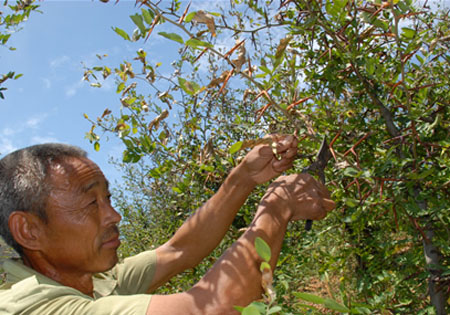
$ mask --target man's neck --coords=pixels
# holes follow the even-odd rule
[[[93,289],[93,282],[92,273],[76,274],[69,272],[65,272],[57,269],[52,265],[48,263],[45,259],[39,259],[38,257],[34,257],[34,259],[30,259],[24,254],[22,258],[24,265],[29,267],[51,279],[61,284],[66,286],[71,287],[81,292],[86,295],[93,297],[94,290]]]

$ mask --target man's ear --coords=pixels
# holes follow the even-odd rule
[[[25,249],[34,250],[39,250],[41,247],[40,243],[41,241],[42,221],[34,214],[29,212],[19,211],[13,211],[9,217],[8,225],[11,233],[16,242],[20,245]]]

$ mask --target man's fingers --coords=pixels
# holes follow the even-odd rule
[[[277,142],[277,147],[276,145],[277,152],[281,154],[282,153],[292,148],[296,148],[297,144],[297,141],[295,137],[291,135],[287,135],[285,136],[276,136],[272,139]]]
[[[259,151],[258,151],[261,156],[264,157],[269,157],[273,156],[273,152],[271,147],[267,145],[260,145],[259,148],[257,147]]]
[[[280,159],[282,160],[277,160],[273,162],[272,166],[273,170],[279,173],[280,173],[292,167],[293,163],[293,160],[291,159]]]
[[[277,151],[281,157],[281,158],[285,158],[290,159],[295,158],[297,155],[297,148],[288,148],[286,151],[282,152]]]
[[[329,199],[323,199],[322,202],[323,208],[328,212],[332,211],[336,206],[335,202],[333,200]]]

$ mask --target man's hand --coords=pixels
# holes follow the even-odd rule
[[[246,156],[241,164],[246,171],[250,179],[254,181],[257,184],[262,184],[279,175],[284,171],[292,167],[293,161],[295,160],[297,153],[297,140],[294,136],[288,135],[289,136],[271,135],[272,140],[276,149],[276,156],[274,153],[273,146],[267,144],[263,145],[259,145],[252,149]]]
[[[261,202],[267,203],[270,207],[282,212],[282,216],[286,216],[291,220],[304,220],[308,219],[315,220],[323,219],[328,213],[335,208],[335,204],[330,198],[330,194],[324,185],[317,181],[310,175],[304,173],[299,174],[294,174],[287,176],[282,176],[275,180],[269,187]]]

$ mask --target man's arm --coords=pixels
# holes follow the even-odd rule
[[[276,143],[278,159],[274,154],[271,145],[260,145],[251,150],[244,159],[228,176],[216,194],[212,197],[189,218],[180,228],[169,241],[157,249],[157,265],[155,275],[148,292],[151,292],[166,282],[175,275],[187,269],[195,266],[215,248],[223,238],[238,211],[256,185],[268,181],[287,169],[291,167],[297,153],[297,140],[291,136],[273,136],[272,138]]]
[[[259,269],[261,261],[255,250],[254,243],[256,237],[260,237],[268,243],[272,250],[271,267],[274,269],[280,252],[288,221],[302,219],[321,219],[334,208],[334,202],[329,199],[329,194],[325,187],[306,174],[282,176],[272,184],[257,210],[256,216],[247,230],[222,256],[199,282],[187,292],[167,296],[157,295],[153,296],[149,306],[147,314],[234,314],[233,306],[237,305],[244,306],[261,296],[261,273]]]

